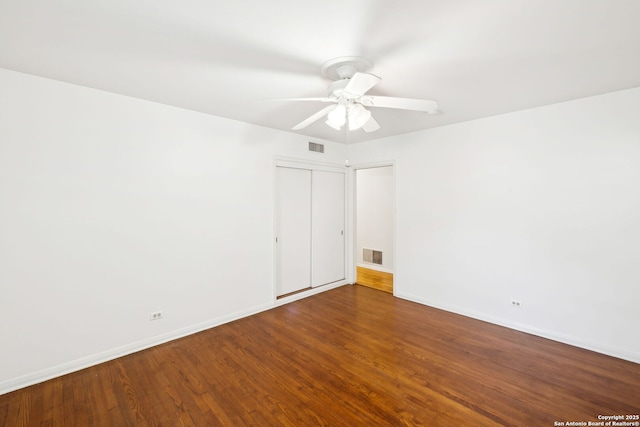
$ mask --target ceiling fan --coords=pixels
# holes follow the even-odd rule
[[[282,99],[286,101],[312,101],[332,103],[294,126],[291,130],[301,130],[327,115],[326,124],[339,131],[346,124],[345,130],[356,130],[361,128],[366,132],[375,132],[380,126],[366,107],[377,107],[418,111],[433,114],[438,114],[438,106],[437,101],[394,97],[365,95],[373,87],[382,79],[376,75],[365,72],[372,68],[372,63],[364,58],[356,57],[340,57],[327,62],[322,66],[322,76],[335,81],[328,86],[328,97],[306,98],[292,98]]]

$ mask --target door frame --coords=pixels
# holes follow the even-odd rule
[[[396,186],[396,166],[394,160],[385,161],[373,162],[357,164],[350,166],[350,177],[349,181],[350,195],[350,210],[349,215],[350,221],[349,228],[353,234],[350,235],[351,249],[350,264],[351,270],[348,276],[352,283],[356,283],[357,271],[357,261],[358,257],[357,250],[357,170],[371,169],[383,167],[392,167],[393,191],[392,198],[393,202],[392,211],[392,242],[393,262],[392,269],[394,276],[393,296],[396,296],[397,283],[396,276],[397,254],[396,243],[397,239],[396,212],[397,195]]]

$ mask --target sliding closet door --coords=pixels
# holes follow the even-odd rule
[[[276,287],[277,295],[282,295],[302,289],[309,288],[311,284],[311,261],[310,257],[311,237],[311,170],[277,167],[276,227],[277,231],[276,256]]]
[[[345,174],[341,173],[313,170],[311,184],[312,210],[311,253],[311,267],[312,271],[311,286],[317,286],[338,281],[345,278],[345,244],[344,235],[345,213]]]

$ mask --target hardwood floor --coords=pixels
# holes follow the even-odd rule
[[[389,294],[360,286],[344,286],[194,335],[30,387],[0,396],[0,426],[212,426],[216,425],[297,426],[333,425],[342,426],[422,425],[435,426],[553,426],[555,421],[597,421],[598,415],[632,415],[640,413],[640,365],[628,362],[398,299]]]
[[[356,280],[357,284],[368,287],[384,291],[389,293],[393,293],[393,274],[358,266],[357,267]]]

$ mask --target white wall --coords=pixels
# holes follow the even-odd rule
[[[268,307],[274,305],[273,236],[273,199],[274,155],[344,164],[346,146],[325,141],[325,155],[308,152],[308,138],[189,111],[0,69],[0,326],[0,393]],[[163,309],[165,319],[149,322],[149,313]]]
[[[356,233],[357,237],[356,250],[357,263],[364,267],[389,272],[393,272],[393,227],[394,193],[393,167],[387,166],[356,170],[356,202],[357,228]],[[383,251],[382,265],[367,263],[363,261],[363,248]]]
[[[402,297],[640,362],[640,341],[634,338],[640,322],[640,121],[640,89],[633,89],[351,146],[349,157],[352,163],[395,159],[396,181],[396,236],[395,293]],[[511,308],[511,299],[521,300],[522,308]]]

